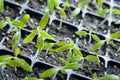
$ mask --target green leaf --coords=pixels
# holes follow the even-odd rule
[[[82,58],[83,58],[83,54],[81,52],[78,48],[73,48],[74,53],[78,56]]]
[[[79,56],[76,56],[69,58],[69,62],[74,62],[72,63],[79,62],[84,58],[82,58]]]
[[[15,66],[20,67],[19,63],[15,60],[9,60],[7,63],[8,65],[12,67],[17,67]]]
[[[32,69],[26,61],[22,59],[18,59],[16,60],[21,68],[29,72],[32,72]]]
[[[111,38],[119,38],[120,36],[120,31],[118,31],[116,32],[112,34],[111,33]]]
[[[117,51],[118,52],[120,52],[120,46]]]
[[[23,41],[24,44],[29,42],[33,40],[33,39],[36,35],[38,32],[38,30],[32,30],[32,31]]]
[[[6,21],[2,21],[1,23],[0,21],[0,29],[4,28],[7,24],[7,22]]]
[[[92,35],[92,37],[96,42],[100,41],[100,38],[96,35]]]
[[[63,3],[63,6],[67,8],[70,8],[70,5],[67,1]]]
[[[19,27],[22,28],[23,28],[28,21],[29,21],[30,17],[30,15],[29,14],[25,14],[20,21],[20,23]]]
[[[16,58],[20,52],[20,49],[18,48],[16,48],[14,54]]]
[[[120,14],[120,10],[117,9],[113,9],[113,13],[119,15]]]
[[[98,41],[93,47],[92,45],[92,50],[96,50],[102,46],[104,45],[105,41],[106,40],[102,40]]]
[[[4,0],[0,0],[0,11],[1,13],[4,9]]]
[[[37,39],[37,43],[36,47],[40,50],[42,50],[43,49],[44,41],[42,36],[38,35]]]
[[[69,63],[71,64],[66,64],[65,69],[79,69],[82,65],[81,64],[73,63]]]
[[[97,56],[91,55],[89,55],[85,57],[86,60],[90,62],[95,62],[100,63],[99,57]]]
[[[12,39],[12,49],[14,49],[16,45],[19,41],[21,37],[21,32],[19,31],[15,33]]]
[[[97,80],[97,73],[94,73],[93,76],[93,80]]]
[[[112,75],[106,75],[99,79],[102,80],[119,80],[120,79],[119,76],[111,74]]]
[[[21,26],[20,25],[20,21],[18,20],[14,20],[12,21],[12,25],[13,25],[17,27]]]
[[[102,9],[103,1],[104,0],[97,0],[98,8],[101,9]]]
[[[87,34],[87,32],[85,31],[77,31],[74,33],[80,36],[86,36]]]
[[[50,12],[50,14],[52,14],[54,10],[54,4],[50,1],[52,0],[48,0],[48,8]]]
[[[59,69],[60,68],[52,68],[50,69],[49,69],[43,72],[40,77],[43,78],[51,77],[53,75],[57,73],[58,73]]]
[[[81,9],[77,7],[76,10],[75,8],[73,12],[72,10],[71,17],[75,17],[76,16],[80,13]]]
[[[1,56],[0,57],[0,62],[7,62],[7,61],[12,59],[13,57],[14,56],[7,55],[3,55]]]
[[[103,15],[109,12],[109,10],[108,9],[104,9],[98,12],[99,15]]]
[[[81,3],[81,8],[82,8],[87,5],[90,1],[91,0],[83,0]]]
[[[62,41],[59,41],[55,43],[57,46],[62,46],[67,45],[67,43]]]
[[[24,78],[20,80],[41,80],[43,79],[38,79],[34,77],[29,77],[31,78]]]
[[[64,51],[68,49],[69,47],[69,45],[65,45],[63,46],[56,49],[55,48],[55,52],[59,53]]]
[[[115,22],[115,24],[120,24],[120,20],[116,21],[118,22]]]
[[[48,22],[49,18],[49,14],[50,13],[46,12],[41,19],[40,24],[39,22],[39,26],[41,30],[45,28]]]
[[[64,63],[66,63],[65,59],[61,57],[59,57],[59,60],[63,62]]]
[[[45,38],[47,39],[54,40],[54,36],[53,38],[51,35],[44,31],[40,31],[40,35]]]
[[[113,41],[109,41],[109,44],[113,46],[114,46],[114,42]]]
[[[63,19],[67,18],[66,17],[66,13],[65,13],[64,9],[60,9],[60,14]]]
[[[60,6],[59,5],[57,1],[55,0],[51,0],[51,1],[55,6],[56,8]]]

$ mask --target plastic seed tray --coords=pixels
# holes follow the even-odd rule
[[[120,16],[112,15],[113,17],[107,20],[103,25],[99,26],[97,25],[107,16],[98,16],[97,13],[96,8],[92,0],[91,1],[91,2],[82,9],[81,13],[73,19],[70,18],[70,12],[76,8],[76,4],[74,4],[74,0],[69,0],[69,2],[71,6],[71,10],[65,10],[67,15],[67,17],[65,20],[60,20],[60,16],[56,9],[50,16],[49,22],[46,28],[46,31],[50,34],[55,37],[56,40],[66,40],[69,38],[71,38],[79,48],[84,55],[85,56],[89,54],[93,55],[94,52],[90,51],[89,48],[91,46],[96,42],[92,41],[90,45],[87,45],[88,36],[83,38],[76,35],[75,36],[75,31],[82,30],[88,31],[93,28],[93,33],[97,35],[103,40],[105,36],[108,32],[109,25],[111,33],[113,33],[119,30],[120,30],[120,26],[113,23],[115,22],[115,21],[120,19]],[[113,47],[109,47],[108,51],[105,50],[105,46],[98,51],[101,62],[102,63],[98,64],[90,62],[84,62],[83,64],[83,68],[75,71],[70,70],[66,70],[67,74],[63,75],[65,74],[58,73],[55,79],[56,80],[92,80],[92,74],[97,71],[98,76],[101,76],[107,73],[110,74],[115,74],[119,76],[120,76],[120,54],[116,53],[116,49],[120,46],[120,39],[117,39],[113,41],[115,41],[115,45]],[[30,30],[35,29],[39,24],[39,22],[45,11],[47,7],[47,0],[5,0],[5,7],[4,14],[0,14],[0,21],[4,20],[6,16],[10,17],[12,19],[17,19],[24,15],[25,13],[30,14],[31,17],[29,21],[24,29],[22,29],[22,35],[21,42],[30,32]],[[46,54],[46,52],[42,52],[36,57],[35,55],[37,54],[37,50],[35,46],[35,40],[34,40],[28,44],[19,44],[20,50],[21,48],[21,54],[18,56],[24,59],[30,64],[33,69],[33,73],[28,73],[23,71],[23,73],[20,73],[18,69],[19,74],[14,76],[15,77],[8,75],[12,78],[6,80],[18,80],[21,78],[34,76],[32,77],[39,77],[39,74],[44,71],[48,69],[53,67],[60,66],[61,64],[57,59],[60,57],[64,57],[67,55],[66,53],[62,54],[54,55],[50,53]],[[11,49],[11,44],[12,34],[14,34],[9,31],[13,28],[12,27],[11,25],[7,25],[4,29],[0,30],[0,55],[10,54],[13,55],[13,53]],[[112,5],[114,6],[112,7],[119,9],[120,11],[120,2],[119,0],[115,0],[112,4],[110,0],[102,0],[104,1],[103,8],[108,8]],[[62,25],[61,30],[57,29],[60,24],[61,21],[62,21]],[[58,0],[58,1],[61,5],[62,3],[67,0]],[[53,78],[47,78],[49,79],[44,79],[47,80],[53,80]],[[4,78],[0,76],[0,79]],[[13,74],[15,74],[14,71],[13,69]],[[20,46],[23,45],[22,47]]]

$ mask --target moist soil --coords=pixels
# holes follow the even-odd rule
[[[47,0],[30,0],[28,5],[29,7],[34,9],[38,11],[45,12],[47,8]]]
[[[109,63],[108,68],[105,70],[104,67],[104,63],[102,62],[99,64],[92,62],[88,62],[84,61],[83,66],[83,67],[78,70],[75,71],[76,73],[84,75],[90,77],[91,79],[93,74],[95,71],[98,75],[98,77],[99,77],[105,74],[105,71],[108,73],[111,74],[116,74],[120,76],[120,72],[119,71],[120,67],[117,65],[118,63],[113,64]],[[60,21],[54,20],[51,25],[48,25],[48,33],[55,37],[56,40],[59,41],[66,41],[66,43],[68,39],[73,39],[71,40],[76,41],[76,38],[75,31],[79,30],[75,27],[70,25],[63,22],[61,27],[59,30]],[[31,77],[39,77],[39,74],[49,68],[41,67],[37,68],[33,68],[33,72],[31,73],[21,70],[23,69],[17,68],[6,67],[4,71],[4,74],[0,75],[0,79],[3,80],[20,80],[20,78]],[[83,20],[83,24],[82,25],[87,29],[94,29],[92,30],[102,34],[106,34],[109,27],[108,26],[108,22],[105,22],[102,26],[98,26],[99,23],[104,20],[103,18],[99,18],[94,15],[87,13],[89,14],[86,14]],[[47,62],[54,65],[59,66],[63,65],[64,64],[59,61],[59,57],[64,57],[65,59],[67,54],[66,52],[58,54],[46,53],[46,51],[42,51],[38,56],[40,60]],[[20,42],[19,46],[21,50],[21,54],[23,54],[29,57],[34,55],[36,52],[35,43],[34,41],[28,44],[22,44],[23,39],[29,34],[27,31],[23,31],[22,34],[22,38],[20,41]],[[15,18],[20,15],[18,13],[20,8],[19,8],[15,6],[9,6],[11,5],[7,3],[7,5],[5,2],[5,10],[2,12],[5,14],[0,14],[0,20],[4,20],[5,16],[12,18],[10,19],[15,19]],[[28,5],[29,7],[42,12],[45,12],[47,3],[46,0],[30,0],[29,4]],[[41,19],[41,15],[40,17],[34,16],[37,14],[34,14],[33,16],[32,11],[26,10],[25,13],[30,13],[31,17],[31,18],[27,25],[26,29],[31,30],[36,28],[36,25],[37,27],[40,19]],[[3,30],[4,31],[0,30],[0,32],[3,34],[0,34],[0,39],[2,39],[2,37],[6,36],[4,41],[2,45],[8,48],[11,49],[11,42],[13,34],[13,33],[8,34],[6,35],[7,29]],[[66,21],[75,25],[79,25],[80,22],[78,22],[82,19],[80,15],[82,14],[80,13],[75,19],[71,19],[69,13],[73,10],[69,9],[64,11],[68,12],[67,13],[67,17]],[[117,49],[116,47],[119,47],[120,44],[118,44],[119,42],[114,45],[116,46],[111,47],[111,46],[109,47],[111,52],[109,52],[110,54],[109,53],[110,58],[114,59],[119,61],[119,54],[114,54]],[[83,44],[86,45],[88,44],[88,38],[81,38],[81,36],[79,42],[79,47],[83,45]],[[116,26],[113,22],[111,28],[111,33],[115,32],[120,30],[120,26],[118,25]],[[58,74],[58,78],[54,80],[64,80],[66,79],[66,76],[61,74]],[[105,47],[104,47],[99,50],[100,55],[105,55]],[[80,79],[75,79],[77,78],[73,76],[69,78],[71,79],[69,80],[78,80]],[[83,50],[89,52],[86,48],[90,46],[81,47]],[[24,0],[23,0],[19,2],[19,0],[15,0],[15,2],[17,2],[20,4],[22,4]],[[60,18],[59,12],[56,12],[56,17],[59,18]],[[94,41],[91,41],[91,47],[94,43]],[[52,80],[54,79],[49,78],[47,79],[43,79],[46,80]],[[97,27],[97,29],[94,28]],[[118,15],[118,17],[117,20],[119,17]],[[23,35],[24,34],[26,35]],[[40,67],[40,64],[39,65]]]

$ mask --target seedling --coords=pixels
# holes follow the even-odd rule
[[[15,56],[8,55],[4,55],[0,56],[0,62],[3,70],[6,66],[7,65],[8,65],[12,67],[20,67],[25,70],[31,72],[32,72],[32,70],[28,63],[23,59],[17,57],[20,52],[19,48],[17,48],[16,50],[15,48],[14,55]]]
[[[44,46],[45,42],[44,44],[44,39],[54,40],[54,37],[53,37],[46,32],[44,30],[48,22],[49,18],[49,12],[46,12],[43,16],[40,22],[38,27],[36,27],[38,28],[31,31],[31,32],[23,41],[24,44],[32,41],[37,34],[37,41],[36,46],[38,50],[38,54],[39,53],[43,50]]]
[[[94,73],[93,76],[93,80],[119,80],[120,78],[119,76],[111,74],[108,74],[98,78],[96,73]]]
[[[105,44],[106,41],[107,45],[110,44],[110,45],[114,45],[113,39],[116,39],[120,37],[120,31],[116,31],[118,32],[112,33],[111,36],[109,31],[107,35],[105,35],[105,40],[99,40],[93,47],[92,45],[92,50],[97,50],[98,49]]]
[[[55,0],[48,0],[48,8],[50,13],[53,13],[54,9],[54,7],[59,11],[60,15],[60,24],[58,28],[58,30],[60,30],[62,25],[62,19],[65,19],[66,17],[65,8],[69,8],[70,6],[68,2],[64,2],[62,6],[64,7],[62,8],[60,7],[58,2]]]
[[[109,23],[108,22],[108,26],[111,26],[111,23],[113,19],[112,16],[113,14],[118,15],[120,15],[120,11],[117,9],[113,9],[114,0],[109,0],[111,1],[110,4],[110,9],[103,9],[98,12],[99,15],[105,15],[106,13],[107,17],[98,25],[101,26],[107,19]],[[99,4],[101,3],[100,1]],[[98,1],[99,1],[100,0],[98,0]]]
[[[3,12],[4,8],[4,0],[0,0],[0,12]]]
[[[71,14],[71,17],[74,17],[78,15],[81,11],[90,1],[91,0],[84,0],[80,3],[79,1],[77,8],[75,9],[74,10]]]
[[[0,22],[0,29],[4,28],[7,24],[12,24],[13,27],[11,31],[14,32],[15,32],[15,33],[12,39],[12,50],[14,50],[17,44],[21,38],[21,29],[25,27],[25,25],[28,21],[30,17],[29,14],[25,14],[21,19],[22,20],[12,20],[12,22],[8,16],[6,19],[6,21],[4,21]]]
[[[89,32],[83,30],[79,31],[76,31],[75,34],[77,34],[79,36],[84,36],[82,37],[87,36],[89,36],[89,39],[88,44],[89,48],[87,48],[88,50],[92,47],[90,47],[92,37],[94,41],[95,39],[96,42],[100,41],[100,38],[96,35],[92,33],[92,29],[90,30],[89,31]]]

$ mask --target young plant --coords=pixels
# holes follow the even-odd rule
[[[120,77],[116,75],[110,74],[108,74],[98,78],[96,73],[94,73],[93,76],[93,80],[120,80]]]
[[[118,32],[112,33],[111,36],[109,31],[107,35],[105,35],[105,40],[100,40],[100,38],[98,42],[97,40],[97,42],[93,47],[92,45],[92,50],[97,50],[98,49],[105,44],[106,41],[107,45],[110,45],[108,44],[113,45],[114,45],[114,44],[113,40],[119,38],[120,36],[120,31],[116,31]]]
[[[90,1],[91,0],[84,0],[80,3],[79,1],[77,8],[75,9],[74,10],[71,14],[71,17],[74,17],[78,15],[81,11]]]
[[[38,28],[31,31],[31,32],[23,41],[24,44],[30,42],[34,39],[35,36],[37,36],[37,41],[36,45],[37,49],[38,52],[36,55],[36,57],[38,53],[40,53],[43,49],[45,44],[44,41],[44,39],[54,40],[54,37],[53,37],[46,32],[44,30],[48,22],[49,18],[49,12],[46,12],[43,16],[40,22],[38,27],[36,27]]]
[[[6,65],[13,67],[20,67],[24,70],[30,72],[32,72],[32,69],[27,62],[23,59],[17,57],[20,52],[20,50],[18,47],[16,50],[15,48],[14,55],[15,56],[9,55],[4,55],[0,56],[0,62],[3,70],[4,68],[5,70]]]
[[[60,15],[60,24],[58,28],[58,30],[60,30],[62,25],[62,19],[65,19],[66,17],[65,8],[69,8],[70,6],[68,2],[64,2],[62,6],[64,7],[62,8],[60,7],[58,2],[56,1],[58,0],[48,0],[48,8],[50,13],[53,13],[54,9],[54,7],[59,11]]]
[[[14,50],[21,37],[21,29],[23,29],[24,28],[26,23],[27,23],[30,18],[29,14],[25,14],[20,20],[12,20],[11,22],[10,18],[7,17],[5,21],[0,22],[0,29],[4,28],[7,24],[11,24],[9,25],[13,24],[11,25],[13,26],[11,31],[14,32],[15,32],[12,39],[12,50]]]
[[[103,9],[98,12],[99,15],[105,15],[106,13],[107,17],[98,25],[101,26],[107,19],[108,21],[108,26],[111,26],[111,24],[114,19],[112,18],[113,14],[118,15],[120,15],[120,11],[117,9],[113,9],[114,0],[109,0],[111,1],[110,4],[110,9]],[[100,3],[102,2],[99,2],[100,6],[101,4]],[[98,0],[98,1],[99,1],[100,0]]]
[[[56,45],[60,46],[60,48],[55,49],[55,52],[59,53],[64,51],[67,50],[68,50],[67,59],[65,59],[61,57],[59,58],[62,63],[63,61],[64,65],[64,66],[57,67],[49,69],[42,73],[40,77],[43,78],[49,77],[53,75],[56,75],[60,70],[61,72],[61,73],[65,74],[67,69],[72,69],[70,70],[78,69],[82,67],[82,64],[80,64],[81,61],[86,60],[92,62],[96,62],[100,63],[100,61],[98,57],[98,55],[88,55],[85,57],[83,57],[83,55],[79,49],[75,47],[73,40],[72,42],[71,40],[70,44],[68,44],[64,42],[56,42]]]
[[[4,0],[0,0],[0,12],[3,12],[4,8]]]
[[[92,30],[89,30],[89,32],[82,30],[80,31],[76,31],[75,34],[77,34],[79,36],[84,36],[82,37],[87,36],[89,36],[88,44],[89,48],[86,48],[89,50],[91,47],[90,46],[92,38],[94,39],[92,40],[95,40],[97,42],[101,39],[96,35],[92,33]]]

